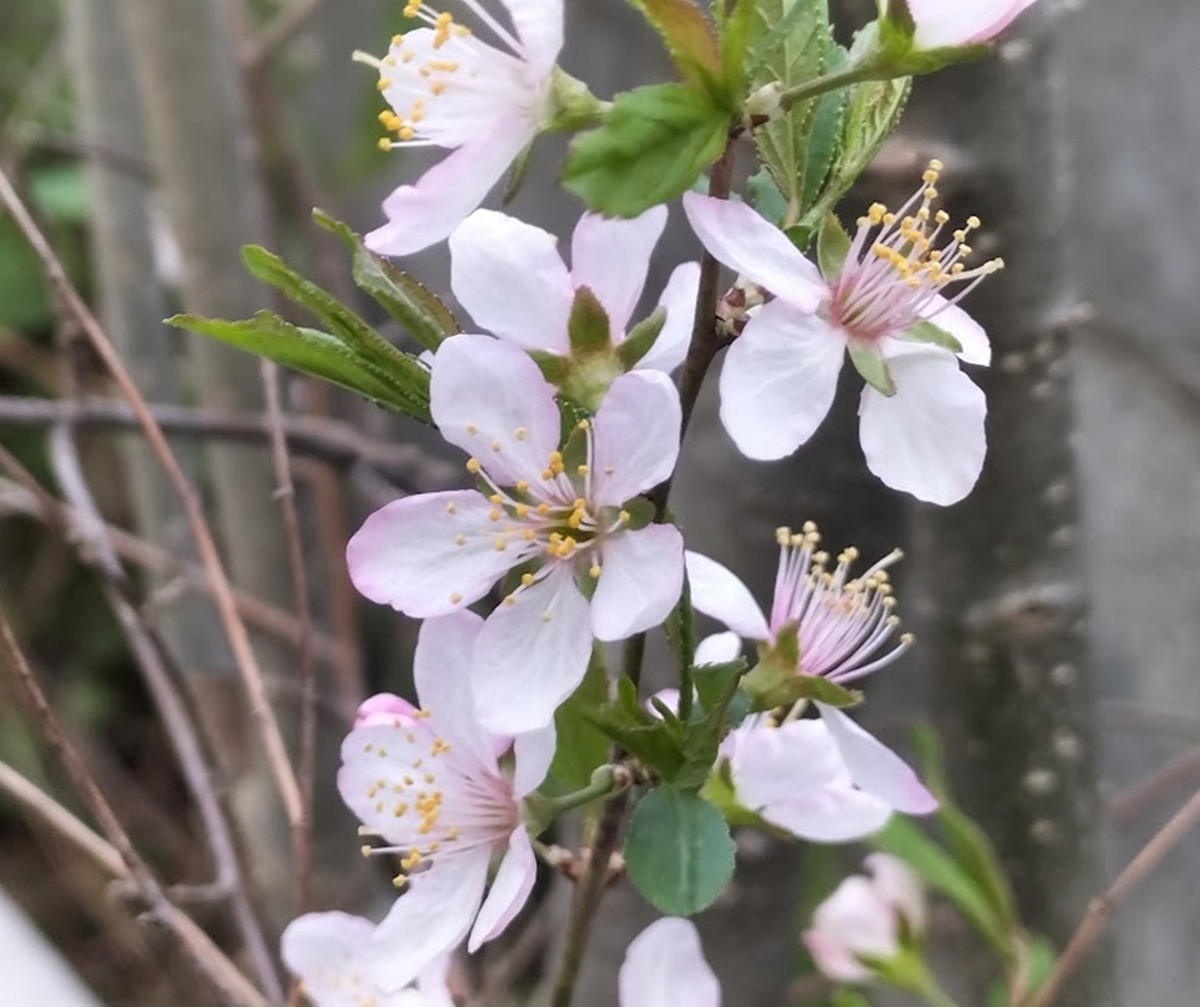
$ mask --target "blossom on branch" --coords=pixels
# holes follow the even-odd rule
[[[828,555],[816,550],[821,537],[810,522],[798,535],[783,527],[777,533],[781,551],[774,598],[769,618],[762,612],[748,588],[732,571],[708,557],[689,551],[685,556],[692,603],[696,610],[722,621],[738,636],[761,642],[759,665],[743,680],[744,687],[768,691],[802,675],[822,678],[843,687],[894,661],[912,642],[907,633],[889,650],[884,650],[898,625],[887,569],[901,554],[895,551],[853,579],[849,571],[858,554],[853,547],[842,552],[833,571],[828,570]],[[809,728],[782,727],[754,742],[756,757],[764,763],[786,763],[785,750],[812,751],[812,766],[824,768],[812,778],[844,790],[845,778],[835,772],[837,766],[825,752],[831,741],[850,780],[863,792],[906,814],[925,814],[937,808],[937,802],[902,760],[835,706],[816,701],[826,735]],[[801,789],[809,786],[808,780],[797,777]]]
[[[591,213],[582,216],[572,236],[570,270],[561,259],[555,235],[501,213],[485,210],[476,211],[451,235],[452,288],[458,300],[482,329],[529,350],[569,356],[568,324],[578,289],[587,287],[608,315],[610,343],[615,347],[623,342],[644,287],[652,253],[666,225],[667,209],[659,205],[630,220],[605,218]],[[675,268],[658,303],[666,312],[666,322],[651,347],[634,366],[670,372],[682,362],[690,338],[699,279],[699,264],[691,261]]]
[[[666,916],[649,925],[629,945],[618,975],[619,1007],[720,1007],[721,993],[719,982],[704,957],[697,929],[689,920]]]
[[[694,230],[712,255],[775,296],[752,317],[730,349],[720,378],[721,419],[740,450],[752,459],[767,460],[788,456],[812,436],[831,407],[846,352],[867,381],[860,403],[860,438],[868,466],[887,485],[944,506],[966,497],[979,476],[986,449],[984,395],[958,367],[958,359],[974,364],[990,363],[990,348],[984,331],[956,303],[1002,263],[996,259],[969,270],[961,261],[972,252],[966,237],[980,222],[973,217],[941,248],[935,246],[949,215],[931,209],[940,164],[933,162],[918,190],[896,214],[875,203],[843,248],[830,232],[830,254],[822,256],[825,277],[781,232],[745,204],[688,193],[683,203]],[[950,287],[959,288],[949,300],[940,293]]]
[[[467,610],[423,623],[414,658],[414,677],[421,708],[413,724],[366,726],[354,730],[344,739],[338,786],[344,801],[363,823],[362,834],[379,838],[384,845],[364,848],[364,854],[396,855],[401,861],[395,884],[405,889],[362,953],[366,974],[383,990],[398,990],[467,937],[470,952],[502,932],[527,901],[536,877],[536,860],[522,816],[522,800],[542,782],[555,752],[553,727],[511,739],[497,736],[477,721],[468,672],[481,635],[482,619]],[[511,776],[501,769],[500,758],[512,748]],[[484,899],[492,861],[500,862]]]
[[[924,892],[919,879],[903,861],[884,853],[874,853],[864,859],[872,877],[856,876],[847,877],[832,894],[815,909],[812,927],[803,933],[803,940],[819,970],[836,983],[865,983],[876,976],[878,967],[896,959],[907,945],[924,932],[927,915]]]
[[[316,1007],[455,1007],[446,983],[449,955],[439,956],[421,971],[414,986],[390,992],[380,987],[370,975],[367,952],[371,947],[377,929],[369,920],[340,912],[309,913],[292,921],[281,936],[281,953],[285,965],[301,981],[305,997]]]
[[[561,444],[561,418],[554,390],[522,349],[484,335],[459,335],[444,342],[435,356],[431,379],[431,413],[444,438],[473,455],[466,465],[482,488],[416,495],[392,502],[369,517],[347,546],[349,574],[361,594],[416,618],[432,618],[464,609],[508,576],[505,595],[482,629],[472,668],[472,684],[480,724],[500,734],[514,735],[550,724],[557,706],[578,686],[585,673],[594,640],[617,641],[662,623],[679,598],[683,576],[683,541],[675,526],[649,523],[649,505],[636,499],[672,473],[678,453],[681,414],[676,388],[661,371],[636,371],[615,379],[593,420],[579,420],[566,444]]]
[[[482,42],[471,29],[419,0],[408,0],[404,15],[429,25],[394,36],[389,52],[382,60],[365,59],[380,69],[379,89],[392,108],[379,117],[390,135],[379,143],[384,150],[433,146],[453,151],[412,185],[401,185],[382,204],[389,222],[366,235],[366,246],[384,255],[408,255],[443,240],[482,200],[543,127],[548,110],[556,60],[563,44],[563,0],[503,0],[516,32],[511,32],[487,10],[487,0],[462,0],[498,45]]]

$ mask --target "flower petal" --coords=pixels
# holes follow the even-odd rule
[[[909,9],[916,25],[914,45],[921,49],[958,46],[987,41],[1008,26],[1025,9],[1036,0],[972,0],[968,4],[958,0],[908,0]]]
[[[694,662],[697,667],[707,664],[721,664],[731,662],[737,659],[742,654],[742,638],[732,631],[707,636],[697,645],[694,656]]]
[[[544,728],[517,735],[513,742],[514,757],[513,780],[513,791],[518,798],[526,796],[537,788],[544,780],[555,755],[557,738],[553,721]]]
[[[814,312],[829,295],[829,288],[814,265],[794,246],[782,232],[745,203],[718,199],[694,193],[686,193],[683,198],[684,208],[693,229],[707,250],[722,263],[766,289],[802,312]]]
[[[513,552],[496,552],[489,529],[490,503],[473,489],[417,495],[394,501],[369,516],[347,545],[346,559],[350,577],[358,591],[372,601],[388,605],[415,618],[429,618],[452,613],[482,597],[516,560]]]
[[[481,329],[529,350],[544,350],[560,354],[569,352],[567,327],[574,295],[571,278],[557,250],[557,239],[552,234],[499,212],[477,209],[450,235],[451,286],[455,296]]]
[[[903,760],[838,709],[819,702],[816,705],[855,783],[864,790],[886,801],[895,810],[914,815],[927,814],[937,809],[938,803],[907,764]]]
[[[414,681],[422,709],[432,714],[438,729],[455,748],[470,752],[481,765],[491,769],[495,768],[495,738],[475,721],[471,682],[471,669],[476,642],[483,626],[483,619],[472,611],[464,610],[445,617],[427,620],[421,625],[413,660]]]
[[[589,213],[580,219],[573,234],[571,256],[571,278],[575,287],[588,287],[608,313],[613,334],[623,333],[642,293],[652,253],[668,220],[666,207],[658,205],[631,220],[612,219]]]
[[[635,371],[623,375],[612,382],[593,421],[592,500],[597,505],[618,507],[634,497],[649,490],[669,477],[673,471],[678,456],[681,421],[681,410],[678,392],[669,378],[660,371]]]
[[[647,927],[630,943],[618,975],[619,1007],[720,1007],[721,989],[716,976],[704,957],[696,925],[684,919],[664,917]]]
[[[951,505],[968,495],[979,477],[986,452],[985,416],[987,404],[983,393],[959,368],[956,358],[946,351],[928,350],[892,358],[889,362],[897,393],[888,398],[866,386],[860,404],[860,437],[868,468],[887,485],[933,504]]]
[[[385,990],[395,991],[411,982],[437,957],[451,950],[465,937],[475,918],[482,898],[490,860],[490,849],[478,847],[434,864],[427,871],[410,877],[407,888],[377,928],[366,951],[366,969],[371,979]]]
[[[570,564],[558,564],[541,580],[515,594],[513,604],[501,604],[487,620],[478,639],[472,675],[478,721],[495,733],[514,736],[550,725],[556,709],[575,689],[585,674],[592,643],[588,604],[574,583]]]
[[[822,931],[810,929],[803,932],[802,937],[803,942],[818,969],[828,978],[838,983],[859,984],[868,982],[872,977],[872,973],[861,965],[846,946]]]
[[[918,935],[924,932],[927,918],[927,905],[923,886],[920,879],[906,863],[898,858],[881,852],[869,854],[863,861],[871,873],[876,890],[885,901],[904,917],[913,933]]]
[[[740,636],[756,641],[766,641],[771,635],[765,616],[747,586],[729,569],[712,559],[689,550],[685,555],[692,604],[695,609],[722,622]]]
[[[376,926],[368,920],[342,912],[307,913],[292,921],[284,931],[281,940],[281,954],[286,967],[303,982],[312,1001],[322,1007],[351,1002],[350,998],[360,993],[365,998],[375,991],[361,982],[359,953],[371,938]]]
[[[479,459],[485,471],[500,485],[513,486],[522,478],[538,485],[551,452],[558,448],[562,424],[553,388],[544,378],[537,366],[521,348],[483,335],[458,335],[443,341],[436,354],[430,382],[431,414],[444,438]]]
[[[520,825],[510,836],[508,851],[504,855],[486,898],[480,910],[468,942],[468,952],[473,953],[483,944],[499,935],[525,905],[536,881],[537,863],[526,828]]]
[[[603,641],[621,640],[662,623],[679,600],[683,582],[683,537],[674,525],[653,524],[639,530],[620,533],[606,540],[602,546],[601,571],[591,603],[591,628],[596,638]]]
[[[564,5],[563,0],[503,0],[524,47],[523,55],[534,78],[550,73],[563,46],[563,25]]]
[[[493,129],[454,151],[423,174],[414,185],[401,185],[384,201],[383,208],[389,222],[367,234],[364,241],[371,250],[383,255],[401,256],[420,251],[447,238],[465,217],[477,208],[516,157],[533,138],[535,130],[533,124],[514,115],[496,121]]]
[[[846,784],[834,784],[811,789],[794,797],[778,801],[763,808],[760,813],[765,820],[800,838],[815,842],[840,843],[855,841],[879,831],[891,816],[892,810],[882,799]]]
[[[652,369],[670,373],[684,361],[694,325],[694,315],[700,280],[700,266],[698,262],[688,262],[675,267],[657,305],[668,312],[665,322],[653,346],[634,366],[638,369]]]
[[[845,342],[837,332],[818,316],[802,314],[780,299],[764,306],[729,349],[719,381],[721,398],[720,415],[726,430],[742,453],[755,460],[776,460],[792,453],[815,432],[832,405],[845,352]]]
[[[984,328],[959,306],[948,303],[945,298],[938,296],[926,306],[922,312],[922,316],[955,338],[963,349],[958,355],[964,363],[986,366],[991,364],[991,347]]]
[[[775,728],[757,721],[744,724],[729,735],[735,742],[728,747],[731,776],[739,802],[745,807],[758,812],[778,802],[793,799],[816,788],[835,783],[844,775],[844,766],[827,729],[817,720],[798,720]]]

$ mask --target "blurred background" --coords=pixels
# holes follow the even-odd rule
[[[831,549],[855,543],[868,560],[902,544],[909,554],[897,594],[919,646],[869,686],[866,715],[885,740],[903,747],[911,723],[929,717],[942,733],[953,788],[999,847],[1029,925],[1063,944],[1088,902],[1200,784],[1200,338],[1194,317],[1200,258],[1200,85],[1188,62],[1200,48],[1200,8],[1190,0],[1042,0],[989,60],[918,80],[901,129],[851,196],[844,213],[909,193],[929,156],[942,158],[950,210],[984,218],[980,254],[1005,256],[1009,267],[967,302],[995,341],[994,367],[975,376],[989,393],[989,465],[972,498],[946,511],[912,505],[869,477],[858,449],[853,380],[817,437],[792,460],[768,467],[741,459],[723,434],[709,393],[685,448],[674,503],[691,545],[728,563],[765,596],[775,572],[774,527],[817,520]],[[262,242],[379,323],[354,293],[338,243],[308,220],[316,205],[363,232],[378,224],[381,197],[422,167],[419,154],[379,152],[375,75],[349,58],[355,48],[380,53],[404,19],[395,0],[5,0],[0,6],[0,166],[20,189],[162,420],[214,523],[289,743],[295,743],[303,650],[309,650],[319,681],[314,904],[379,913],[388,889],[357,855],[358,841],[333,787],[337,743],[366,691],[405,688],[414,626],[355,597],[343,571],[343,543],[367,512],[399,494],[454,484],[461,470],[428,432],[306,378],[282,377],[314,633],[304,641],[266,439],[259,362],[161,324],[176,309],[234,318],[278,304],[240,269],[238,247]],[[73,737],[143,852],[217,937],[234,939],[205,838],[122,619],[122,598],[157,638],[199,721],[271,934],[287,922],[293,897],[287,829],[176,496],[121,409],[103,367],[60,312],[13,220],[0,218],[0,595]],[[5,797],[0,819],[0,1004],[24,1005],[49,992],[8,977],[78,976],[55,1004],[202,1004],[168,937],[137,925],[121,891]],[[732,1007],[826,1002],[827,988],[810,977],[796,939],[813,905],[859,857],[741,837],[737,882],[700,924]],[[1185,843],[1132,898],[1063,1004],[1193,1007],[1200,984],[1200,839]],[[600,96],[671,75],[657,39],[622,0],[567,0],[566,68]],[[0,675],[0,758],[82,813],[9,675]],[[621,886],[606,901],[579,998],[584,1007],[611,1005],[623,947],[654,913]],[[485,977],[536,981],[566,895],[551,883],[533,920],[478,965]],[[582,208],[553,185],[566,141],[540,140],[529,179],[510,212],[567,236]],[[983,1003],[984,962],[951,916],[937,914],[934,940],[961,1004]],[[677,210],[646,287],[655,298],[674,263],[698,255]],[[117,594],[96,569],[96,516],[132,582]],[[436,249],[403,265],[448,297],[447,257]],[[835,10],[844,33],[873,16],[870,0],[846,1]]]

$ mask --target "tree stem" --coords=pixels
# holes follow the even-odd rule
[[[840,71],[821,76],[783,91],[778,98],[781,111],[785,112],[798,102],[810,99],[867,80],[881,78],[879,72],[871,68],[869,64],[861,64]]]
[[[576,888],[570,909],[567,932],[551,994],[550,1007],[570,1007],[593,923],[608,879],[610,861],[619,844],[622,822],[629,803],[629,792],[626,788],[605,804],[591,847],[587,867]],[[693,334],[682,370],[680,394],[682,416],[680,438],[682,443],[709,367],[724,343],[714,325],[719,292],[719,262],[705,250],[702,260]],[[732,185],[735,142],[731,139],[710,173],[709,196],[728,199]],[[646,633],[638,633],[625,642],[622,671],[635,685],[639,685],[646,641]],[[656,508],[656,522],[665,518],[672,480],[668,478],[648,495]],[[620,759],[624,753],[616,747],[612,761]]]

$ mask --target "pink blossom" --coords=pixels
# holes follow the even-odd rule
[[[285,965],[302,981],[306,998],[316,1007],[362,1007],[365,1003],[377,1007],[455,1007],[446,983],[449,955],[438,956],[418,975],[415,986],[390,992],[380,987],[371,977],[368,952],[374,941],[376,928],[369,920],[340,912],[309,913],[292,921],[282,934],[281,951]]]
[[[901,952],[904,941],[923,932],[926,919],[925,899],[920,881],[902,860],[876,852],[865,859],[872,877],[852,876],[844,880],[829,898],[815,909],[812,928],[804,933],[803,940],[819,969],[834,982],[861,983],[871,980],[873,973],[861,959],[891,960]]]
[[[915,25],[913,44],[916,48],[924,50],[940,48],[959,47],[988,42],[1002,31],[1036,0],[904,0]]]
[[[614,346],[623,341],[646,280],[651,255],[667,222],[667,209],[660,205],[631,220],[616,220],[585,213],[574,230],[569,271],[558,251],[555,235],[495,211],[477,210],[451,235],[452,287],[458,300],[481,328],[526,349],[569,355],[568,322],[577,289],[588,287],[608,314]],[[675,268],[658,304],[667,310],[666,322],[653,347],[636,366],[670,372],[682,362],[690,337],[699,278],[699,263],[689,262]]]
[[[482,200],[542,127],[550,92],[552,73],[563,42],[563,0],[502,0],[516,31],[512,33],[488,11],[489,0],[464,0],[465,5],[498,45],[482,42],[469,27],[417,0],[409,0],[404,13],[429,25],[394,37],[388,55],[375,63],[380,71],[379,89],[394,111],[380,117],[392,137],[381,142],[384,150],[431,146],[453,151],[412,185],[401,185],[382,204],[389,222],[367,235],[367,246],[384,255],[408,255],[444,239]]]
[[[536,878],[536,861],[522,817],[522,799],[543,780],[554,753],[553,727],[514,738],[512,778],[500,769],[497,751],[509,748],[476,719],[469,673],[484,621],[467,610],[423,623],[414,657],[414,677],[421,708],[414,724],[369,726],[352,730],[343,743],[338,785],[344,801],[363,823],[362,834],[378,836],[385,845],[363,851],[398,855],[402,869],[395,882],[405,890],[376,931],[367,960],[370,979],[386,990],[400,989],[431,962],[467,937],[470,952],[502,932],[526,901]],[[489,868],[496,856],[500,862],[485,900]]]
[[[850,683],[892,662],[912,643],[909,635],[902,636],[896,645],[884,650],[898,625],[887,567],[901,555],[894,552],[854,578],[849,573],[858,550],[845,549],[832,572],[827,569],[828,556],[816,550],[820,540],[814,524],[808,523],[799,535],[782,528],[777,533],[781,553],[770,619],[762,612],[746,585],[729,569],[705,556],[689,551],[685,556],[693,607],[725,623],[735,634],[773,646],[783,629],[795,628],[800,655],[796,673],[824,677],[840,685]],[[903,761],[839,709],[817,701],[824,727],[854,785],[896,810],[911,814],[925,814],[937,808],[937,802]],[[762,745],[823,747],[827,743],[808,730],[773,736]],[[782,764],[782,755],[768,752]],[[836,773],[825,778],[836,783]]]
[[[668,917],[657,920],[646,928],[630,943],[618,974],[619,1007],[720,1007],[721,995],[719,982],[704,957],[698,932],[694,924],[684,919]]]
[[[553,389],[521,348],[483,335],[460,335],[443,342],[436,355],[431,378],[431,413],[445,439],[474,455],[467,464],[485,488],[426,494],[397,500],[371,515],[348,544],[347,559],[352,580],[363,595],[419,619],[456,612],[482,598],[510,569],[522,569],[517,585],[486,620],[471,674],[480,723],[498,734],[512,735],[543,727],[583,678],[594,639],[619,640],[663,622],[678,599],[683,581],[683,539],[675,527],[658,523],[638,528],[626,504],[670,476],[678,454],[680,407],[676,388],[661,371],[635,371],[615,379],[593,420],[581,422],[575,433],[583,458],[568,471],[560,445],[561,420]]]
[[[684,196],[684,208],[697,235],[714,256],[776,297],[756,312],[729,351],[720,379],[721,421],[741,451],[751,458],[770,461],[790,454],[813,435],[831,407],[846,351],[893,383],[888,395],[868,384],[860,402],[860,438],[868,467],[889,486],[943,506],[963,499],[977,480],[986,451],[984,394],[960,371],[955,353],[928,342],[921,323],[932,323],[960,345],[959,358],[968,363],[988,364],[991,353],[985,333],[956,303],[979,281],[1000,266],[999,259],[968,270],[961,261],[971,250],[965,239],[980,222],[972,217],[942,249],[934,246],[949,217],[931,209],[940,165],[934,162],[914,196],[894,215],[877,203],[862,219],[839,272],[827,278],[778,230],[745,204],[689,193]],[[940,292],[960,285],[950,300]]]
[[[391,693],[379,693],[367,698],[358,708],[353,727],[358,728],[367,726],[390,725],[400,727],[409,727],[415,722],[416,707],[406,700]]]

